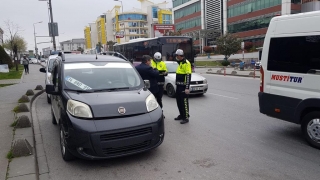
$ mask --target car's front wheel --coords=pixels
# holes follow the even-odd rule
[[[60,146],[62,157],[64,160],[65,161],[70,161],[74,159],[75,158],[70,152],[67,148],[66,145],[65,134],[61,123],[60,125]]]
[[[166,87],[167,95],[172,98],[175,97],[175,90],[172,84],[168,84]]]
[[[310,145],[316,148],[320,149],[320,112],[318,111],[313,111],[315,112],[311,112],[305,115],[302,120],[302,131],[305,138]]]

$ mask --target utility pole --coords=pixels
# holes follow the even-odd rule
[[[53,42],[53,46],[55,52],[56,50],[56,44],[54,32],[53,20],[52,7],[51,0],[49,0],[49,8],[50,12],[51,26],[51,34]]]

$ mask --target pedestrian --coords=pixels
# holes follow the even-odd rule
[[[25,74],[29,74],[29,61],[26,57],[26,55],[23,55],[23,59],[22,62],[24,66]]]
[[[176,54],[176,59],[179,65],[176,71],[176,100],[179,111],[179,115],[174,119],[177,120],[182,120],[179,124],[184,124],[189,122],[189,116],[190,118],[189,111],[189,106],[188,97],[190,92],[190,88],[191,76],[192,72],[191,63],[186,59],[185,59],[183,50],[179,49],[178,49],[175,54]]]
[[[157,79],[159,75],[159,71],[155,69],[152,68],[151,63],[151,58],[149,55],[145,55],[142,57],[142,61],[141,64],[137,65],[136,68],[140,75],[143,80],[149,80],[150,84],[149,92],[150,91],[156,98],[156,94],[158,93],[158,88]]]
[[[157,92],[156,97],[157,101],[161,108],[163,108],[162,100],[163,92],[164,92],[165,76],[169,75],[168,74],[168,71],[166,65],[164,61],[162,61],[162,56],[160,52],[156,52],[154,55],[154,59],[151,62],[151,64],[152,68],[157,69],[159,71],[159,75],[157,79],[158,89],[158,94]]]

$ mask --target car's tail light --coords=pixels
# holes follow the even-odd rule
[[[260,68],[260,92],[263,92],[264,90],[264,71],[262,65]]]

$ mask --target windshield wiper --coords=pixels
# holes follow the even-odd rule
[[[129,87],[121,87],[117,88],[113,88],[101,89],[92,90],[95,92],[111,91],[123,90],[124,89],[129,89]]]
[[[90,89],[91,90],[81,90],[69,89],[65,89],[63,90],[71,91],[79,93],[92,93],[95,91]]]

